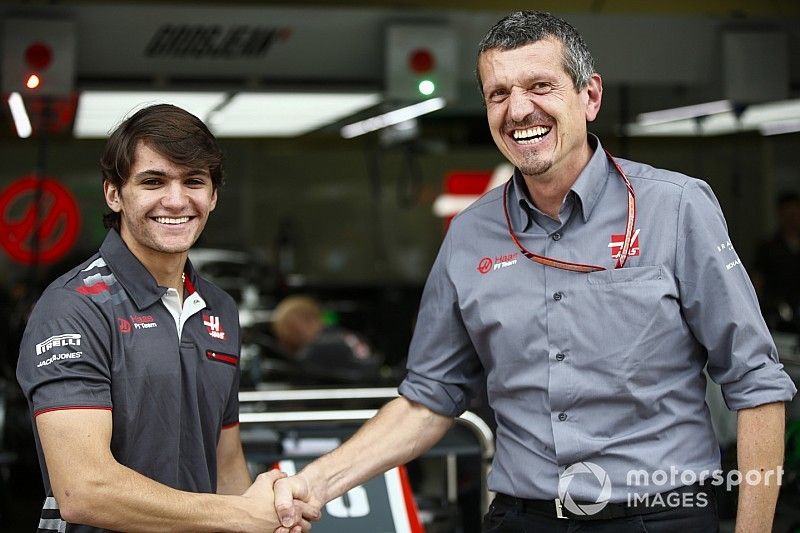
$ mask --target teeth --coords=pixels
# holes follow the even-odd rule
[[[513,135],[514,139],[522,143],[531,143],[536,142],[549,132],[550,128],[539,126],[533,127],[521,130],[514,130]]]
[[[173,225],[185,223],[189,221],[189,216],[179,217],[175,218],[169,217],[155,217],[155,219],[158,223],[163,224]]]

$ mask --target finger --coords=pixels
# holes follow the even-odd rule
[[[307,499],[307,491],[304,483],[302,483],[296,478],[292,477],[277,481],[274,486],[274,504],[281,524],[286,527],[291,527],[296,521],[296,515],[293,501],[295,497]]]
[[[295,508],[302,517],[308,520],[313,521],[318,521],[321,517],[321,509],[318,507],[310,504],[298,499],[294,499],[294,504]]]
[[[312,528],[312,524],[309,521],[302,519],[299,522],[299,524],[300,528],[295,527],[295,532],[293,533],[306,533],[310,532]]]
[[[276,481],[280,479],[288,477],[287,474],[277,469],[273,469],[263,474],[267,477],[274,483]]]

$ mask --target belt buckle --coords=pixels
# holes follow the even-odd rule
[[[563,515],[562,508],[562,503],[560,499],[561,498],[555,498],[554,500],[556,512],[556,517],[560,519],[568,519],[568,517]]]

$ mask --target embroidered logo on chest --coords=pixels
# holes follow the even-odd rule
[[[203,313],[203,323],[206,327],[207,331],[211,337],[222,340],[225,340],[226,334],[220,322],[219,317]]]
[[[477,269],[482,275],[494,271],[512,266],[517,264],[518,252],[514,252],[508,254],[495,256],[494,258],[488,257],[483,257],[479,262]]]
[[[608,246],[611,250],[611,256],[614,260],[620,257],[621,252],[625,238],[625,234],[612,234]],[[639,237],[640,229],[636,229],[632,235],[631,243],[628,255],[628,257],[636,256],[640,256],[640,250]]]

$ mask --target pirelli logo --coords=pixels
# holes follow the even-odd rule
[[[80,346],[81,342],[81,335],[70,333],[68,334],[64,334],[53,336],[38,344],[35,347],[37,355],[42,355],[54,347],[76,346]]]

